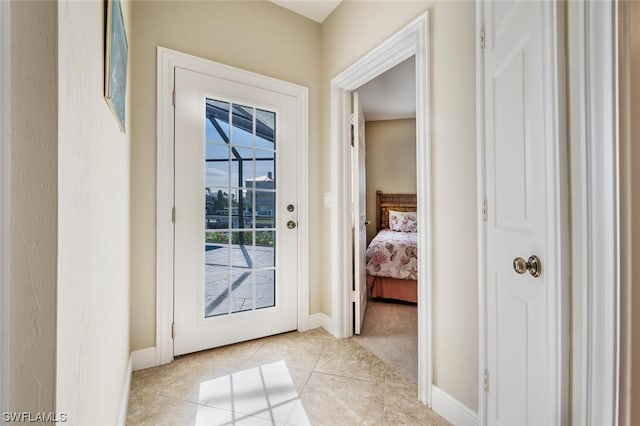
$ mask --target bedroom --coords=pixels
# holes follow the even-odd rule
[[[415,59],[413,56],[357,89],[365,120],[365,165],[364,170],[366,193],[366,260],[368,299],[360,334],[355,337],[358,342],[392,365],[402,374],[417,383],[418,379],[417,291],[415,250],[413,255],[398,255],[399,251],[406,251],[416,247],[415,233],[390,231],[389,210],[415,211],[416,178]],[[372,242],[379,232],[383,242],[378,243]],[[404,241],[407,237],[413,242],[409,248]],[[394,244],[395,249],[390,253],[386,248]],[[399,194],[409,194],[408,198]]]

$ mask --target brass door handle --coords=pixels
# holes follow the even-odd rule
[[[297,225],[295,221],[291,220],[290,219],[287,223],[287,227],[290,229],[292,229],[296,228]]]
[[[533,277],[539,277],[541,274],[541,261],[537,256],[533,255],[528,258],[527,261],[520,257],[515,258],[513,262],[513,267],[516,273],[523,274],[528,271]]]

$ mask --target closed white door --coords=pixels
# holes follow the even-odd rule
[[[354,334],[360,334],[366,310],[367,302],[366,261],[366,174],[365,151],[365,122],[362,108],[360,104],[357,92],[352,92],[353,119],[352,176],[353,211],[354,269],[354,307],[355,311],[354,318]]]
[[[285,94],[183,69],[175,68],[175,269],[174,354],[177,355],[297,329],[297,182],[296,99]]]
[[[553,42],[549,43],[556,33],[552,23],[554,3],[538,1],[486,1],[484,5],[486,39],[484,81],[486,125],[486,175],[487,215],[486,231],[487,251],[487,337],[486,414],[489,425],[553,425],[557,416],[558,375],[556,357],[560,322],[554,298],[561,283],[554,280],[549,248],[557,244],[551,212],[559,194],[550,193],[555,186],[551,153],[558,144],[558,122],[552,119],[558,101],[551,96],[550,85],[555,79]]]

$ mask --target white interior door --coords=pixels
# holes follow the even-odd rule
[[[297,182],[296,99],[285,94],[192,71],[175,68],[175,210],[174,354],[177,355],[297,329],[297,324]]]
[[[554,280],[549,248],[557,244],[551,212],[558,201],[552,189],[555,185],[550,153],[558,143],[558,122],[552,119],[557,103],[549,90],[557,75],[553,49],[547,49],[545,43],[556,34],[552,22],[554,2],[486,1],[484,5],[486,40],[485,54],[486,190],[488,213],[486,226],[487,260],[487,343],[486,414],[489,425],[553,425],[557,418],[558,373],[554,359],[558,349],[557,338],[560,325],[554,298],[561,283]],[[526,264],[532,255],[538,256],[540,276],[534,276],[533,258]]]
[[[365,151],[365,122],[362,108],[359,101],[357,92],[352,92],[353,116],[353,130],[352,171],[353,193],[354,267],[354,289],[355,293],[354,302],[355,306],[354,329],[355,334],[360,334],[367,304],[366,261],[366,174]]]

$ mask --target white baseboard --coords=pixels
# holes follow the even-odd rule
[[[309,316],[308,325],[309,323],[309,329],[312,329],[321,327],[334,336],[337,336],[337,330],[335,330],[334,322],[333,322],[332,318],[323,313],[317,313]]]
[[[134,351],[131,353],[132,361],[132,370],[136,371],[157,366],[158,365],[156,355],[156,347],[151,347],[143,349]]]
[[[129,396],[130,396],[130,392],[132,373],[133,358],[133,354],[130,355],[128,362],[125,380],[124,386],[123,388],[118,418],[118,426],[125,426],[127,417]]]
[[[432,388],[432,409],[437,413],[455,426],[477,426],[479,422],[478,414],[447,393],[443,390],[434,385]]]

